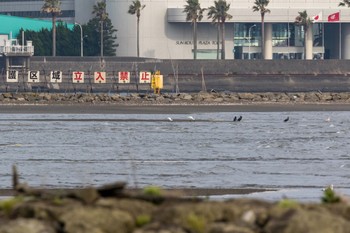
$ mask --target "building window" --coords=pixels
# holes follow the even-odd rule
[[[273,59],[301,59],[303,55],[304,39],[304,28],[293,23],[273,23],[272,26],[272,36],[271,34],[273,50]],[[234,30],[234,56],[238,59],[259,59],[261,56],[261,23],[236,23]],[[316,47],[323,47],[323,25],[317,23],[312,25],[313,29],[313,46]],[[321,53],[316,56],[319,57],[323,57],[322,53]],[[319,48],[318,51],[322,51],[322,48]]]
[[[249,23],[236,23],[234,27],[234,42],[235,46],[260,46],[261,36],[261,28],[259,24]]]

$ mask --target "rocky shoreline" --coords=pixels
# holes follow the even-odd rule
[[[324,92],[276,93],[269,92],[267,93],[242,93],[220,92],[178,93],[179,94],[171,93],[158,94],[148,93],[125,93],[121,94],[113,93],[108,94],[102,93],[98,93],[94,94],[90,93],[33,93],[4,93],[0,94],[0,104],[26,104],[30,103],[35,104],[53,104],[57,103],[66,104],[97,104],[101,103],[108,104],[129,104],[144,105],[165,104],[169,105],[184,104],[208,104],[212,105],[229,104],[262,103],[350,103],[350,92],[333,93],[329,92]]]
[[[332,190],[327,189],[321,203],[299,203],[293,200],[283,199],[277,202],[248,199],[234,199],[222,201],[213,201],[206,198],[192,197],[170,190],[162,190],[157,187],[147,187],[142,190],[132,191],[125,189],[125,183],[118,182],[100,187],[75,190],[44,190],[31,188],[24,184],[18,184],[14,190],[16,197],[0,201],[0,233],[114,233],[243,233],[303,233],[307,232],[330,233],[348,233],[350,228],[350,204],[345,198],[339,197]]]

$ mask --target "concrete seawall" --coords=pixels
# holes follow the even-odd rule
[[[332,92],[345,92],[350,91],[350,62],[346,60],[313,60],[309,61],[301,60],[224,60],[166,60],[139,58],[128,58],[106,57],[102,60],[98,57],[32,57],[30,66],[30,70],[40,70],[41,83],[27,84],[27,75],[20,72],[19,83],[13,84],[6,83],[6,77],[3,72],[0,88],[10,91],[14,89],[23,90],[42,90],[46,89],[63,92],[80,91],[84,92],[95,91],[123,92],[150,91],[149,84],[138,84],[136,74],[141,71],[152,71],[159,70],[164,78],[164,92],[197,92],[205,89],[209,90],[239,92],[307,92],[311,91]],[[93,84],[93,71],[107,71],[107,84]],[[59,70],[63,72],[63,83],[51,85],[48,73]],[[118,84],[117,77],[119,71],[131,71],[131,84]],[[80,84],[72,84],[72,71],[85,71],[85,82]]]

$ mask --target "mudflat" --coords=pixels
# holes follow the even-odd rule
[[[71,104],[67,103],[63,104],[4,104],[0,105],[0,113],[5,114],[184,114],[206,112],[267,112],[290,111],[350,111],[350,103],[268,103],[255,103],[233,104],[173,104],[169,105],[163,104],[144,104],[140,105],[136,104],[85,104],[87,103],[79,104],[75,103]]]

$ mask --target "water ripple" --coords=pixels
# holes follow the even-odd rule
[[[68,114],[30,114],[0,115],[0,131],[3,135],[0,139],[0,184],[3,189],[11,186],[10,174],[12,165],[17,164],[22,179],[33,185],[42,185],[48,187],[71,187],[103,184],[117,180],[122,180],[134,185],[135,181],[139,186],[156,185],[164,187],[218,187],[225,188],[242,187],[265,188],[321,188],[331,183],[347,189],[350,169],[350,159],[348,139],[350,138],[349,112],[264,112],[244,113],[243,121],[238,124],[231,121],[232,117],[243,113],[220,113],[210,113],[192,114],[197,121],[189,122],[186,115],[179,114],[171,115],[134,114],[130,115]],[[288,123],[282,122],[288,114],[291,118]],[[331,122],[324,121],[329,115],[333,116]],[[169,123],[167,116],[178,120]]]

